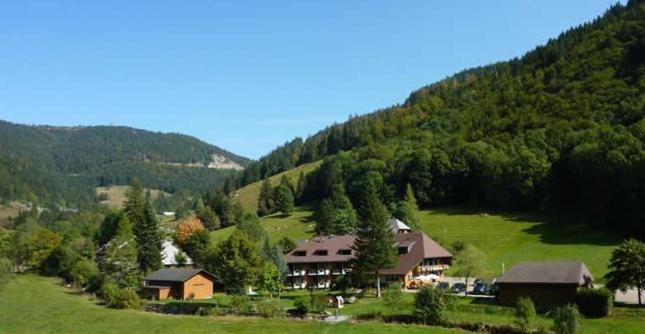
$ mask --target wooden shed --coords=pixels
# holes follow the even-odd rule
[[[212,298],[214,276],[203,269],[183,268],[168,268],[156,271],[145,277],[142,289],[145,297],[160,300],[164,300],[169,298],[180,299],[203,299]]]
[[[530,297],[538,308],[546,309],[574,302],[578,288],[582,286],[590,286],[593,278],[586,266],[583,262],[528,262],[515,265],[500,278],[496,283],[499,287],[498,301],[504,305],[513,306],[519,297]]]

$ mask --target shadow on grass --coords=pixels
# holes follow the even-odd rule
[[[533,225],[521,231],[528,234],[539,235],[540,241],[546,244],[566,245],[567,244],[584,244],[602,246],[614,246],[622,243],[622,237],[614,231],[607,231],[601,228],[591,226],[584,224],[581,218],[565,213],[547,213],[506,211],[495,209],[471,206],[456,207],[445,207],[433,208],[433,211],[437,213],[450,216],[467,215],[477,215],[484,218],[490,215],[498,216],[511,223],[529,223]]]

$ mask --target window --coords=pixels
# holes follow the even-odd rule
[[[401,254],[407,254],[408,252],[408,247],[406,246],[402,247],[398,247],[398,252],[399,256]]]
[[[351,249],[339,249],[338,252],[339,255],[351,255]]]
[[[328,250],[316,250],[313,254],[313,255],[318,256],[327,256],[328,254]]]
[[[296,251],[292,254],[295,256],[306,256],[306,251]]]

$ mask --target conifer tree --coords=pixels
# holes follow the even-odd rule
[[[273,190],[270,182],[267,177],[262,183],[258,200],[258,212],[257,212],[260,217],[273,213],[274,207]]]
[[[146,201],[144,208],[144,224],[134,225],[133,229],[137,243],[139,268],[143,273],[147,273],[159,269],[161,265],[161,256],[163,237],[159,229],[159,223],[156,217],[156,215],[150,203]]]
[[[381,298],[379,269],[393,268],[398,261],[394,246],[394,236],[390,228],[387,223],[389,217],[389,213],[386,208],[379,199],[374,185],[370,183],[365,185],[364,197],[359,211],[360,217],[360,223],[354,248],[356,252],[355,269],[360,277],[367,278],[372,275],[376,278],[377,297]]]
[[[158,269],[161,265],[162,236],[159,230],[159,223],[153,210],[149,202],[145,197],[143,186],[138,179],[134,179],[127,193],[127,199],[125,205],[125,211],[133,227],[134,237],[137,244],[137,258],[139,265],[139,269],[144,273]]]
[[[275,194],[275,199],[276,211],[280,212],[284,216],[289,216],[294,209],[294,201],[293,194],[291,190],[288,186],[284,184],[280,184],[276,189]]]

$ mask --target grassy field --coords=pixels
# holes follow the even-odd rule
[[[125,194],[129,187],[130,186],[111,186],[109,187],[97,187],[95,190],[97,196],[104,193],[107,194],[107,200],[101,201],[100,203],[111,207],[120,208],[122,207],[125,200],[126,199]],[[150,191],[153,199],[157,198],[160,194],[164,194],[164,196],[171,196],[171,194],[155,189],[145,189],[146,191]]]
[[[451,320],[459,322],[482,322],[494,324],[513,324],[514,318],[514,308],[500,306],[475,298],[454,297],[446,316]],[[599,319],[582,319],[583,333],[589,334],[602,333],[616,333],[620,334],[637,333],[645,333],[645,309],[616,307],[612,316]],[[412,314],[414,293],[405,293],[402,301],[393,308],[385,306],[382,301],[375,298],[361,298],[358,303],[351,305],[347,304],[339,313],[349,315],[372,314],[395,315]],[[539,314],[534,321],[533,327],[541,327],[548,328],[552,325],[552,321],[546,314]]]
[[[573,260],[581,260],[585,262],[597,280],[601,282],[612,251],[622,240],[602,232],[592,230],[568,221],[561,223],[554,218],[543,215],[526,215],[503,213],[485,213],[475,210],[446,208],[419,212],[422,229],[445,247],[449,247],[451,243],[458,240],[473,244],[486,254],[485,263],[489,276],[498,277],[502,271],[502,263],[506,269],[520,261]],[[313,211],[298,209],[292,216],[284,218],[278,215],[267,216],[261,220],[272,240],[276,240],[285,235],[295,240],[309,239],[313,233]],[[212,232],[213,239],[217,242],[224,239],[233,232],[233,227]]]
[[[285,235],[293,240],[302,240],[309,239],[313,234],[314,222],[312,216],[314,212],[307,210],[298,210],[288,217],[283,217],[279,214],[276,214],[264,217],[261,220],[264,228],[272,241],[276,241]],[[225,239],[233,232],[235,227],[229,227],[211,232],[212,240],[216,243]]]
[[[234,196],[247,211],[253,212],[257,212],[257,206],[262,180],[248,185],[239,189],[235,192]],[[302,171],[305,175],[316,169],[323,161],[315,161],[317,162],[308,163],[270,177],[269,180],[273,186],[277,185],[282,177],[286,175],[290,182],[295,185],[297,182],[300,174]]]
[[[612,251],[622,240],[602,232],[590,229],[562,218],[539,215],[499,213],[485,213],[475,210],[456,209],[455,208],[420,212],[421,225],[425,232],[445,246],[457,240],[475,245],[487,255],[486,264],[490,275],[497,276],[502,273],[502,263],[508,269],[513,264],[523,261],[570,260],[581,260],[585,262],[597,281],[602,281],[602,277],[607,271],[607,264]]]
[[[386,333],[390,334],[453,333],[460,333],[460,331],[426,327],[375,323],[353,323],[333,324],[310,321],[298,321],[272,320],[244,317],[208,317],[163,315],[129,310],[112,310],[98,304],[96,300],[73,292],[59,285],[56,279],[33,276],[18,276],[0,289],[0,332],[5,333],[188,333],[240,333],[267,334],[278,333],[282,334],[317,333]]]
[[[9,226],[11,222],[11,218],[15,218],[21,211],[26,210],[26,207],[22,204],[13,201],[6,204],[0,204],[0,227],[5,227]]]

